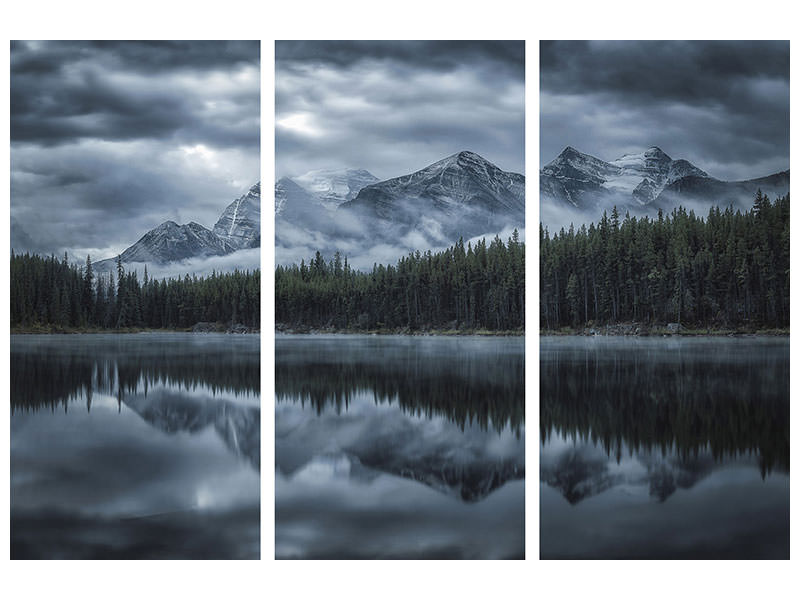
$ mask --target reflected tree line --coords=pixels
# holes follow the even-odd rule
[[[279,402],[298,402],[312,407],[319,414],[330,407],[338,413],[346,411],[355,397],[362,395],[371,395],[376,405],[397,405],[407,414],[424,418],[445,417],[463,430],[470,426],[477,426],[484,430],[493,429],[499,433],[509,426],[518,436],[524,423],[524,364],[522,356],[508,364],[494,364],[490,361],[466,359],[449,368],[421,355],[395,364],[390,361],[375,363],[351,361],[333,362],[329,361],[309,362],[276,359],[275,399]]]
[[[121,407],[126,395],[148,393],[148,389],[157,385],[193,391],[202,386],[214,395],[219,393],[259,395],[260,381],[258,356],[246,359],[199,353],[182,355],[165,350],[160,352],[137,353],[133,351],[117,356],[99,358],[59,352],[11,352],[11,412],[62,408],[66,411],[71,403],[85,400],[90,411],[93,394],[100,393],[117,397]]]
[[[779,361],[744,362],[733,366],[706,360],[648,360],[646,355],[618,355],[611,351],[588,350],[584,353],[563,355],[558,352],[544,353],[540,365],[540,426],[543,443],[556,436],[593,443],[603,448],[609,456],[615,455],[618,461],[627,449],[631,452],[660,450],[664,455],[675,451],[681,459],[690,460],[709,450],[716,460],[751,455],[757,455],[763,476],[775,469],[789,472],[789,416],[788,363]]]

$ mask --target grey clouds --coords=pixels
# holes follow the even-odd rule
[[[524,42],[416,42],[410,41],[308,42],[276,41],[276,99],[276,177],[290,176],[321,168],[365,168],[381,180],[409,173],[462,150],[472,150],[504,169],[524,174]]]
[[[598,41],[541,42],[540,51],[540,167],[549,162],[567,145],[605,160],[657,145],[673,158],[685,158],[713,176],[723,179],[745,179],[763,176],[789,168],[789,42],[773,41]]]
[[[37,242],[40,251],[55,252],[67,250],[76,257],[90,254],[97,259],[114,255],[167,218],[183,223],[193,220],[211,228],[225,206],[259,180],[260,94],[259,42],[13,42],[11,46],[11,219]]]

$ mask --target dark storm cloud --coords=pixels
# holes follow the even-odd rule
[[[11,141],[33,141],[50,145],[97,137],[106,140],[176,137],[187,143],[210,139],[222,145],[257,144],[259,131],[244,131],[230,124],[220,127],[208,122],[202,104],[214,95],[213,81],[206,95],[187,94],[173,79],[185,72],[189,76],[248,65],[258,69],[259,46],[257,42],[58,42],[43,44],[17,42],[12,45],[10,106],[11,106]],[[227,92],[249,111],[258,110],[259,98],[249,89],[243,89],[239,94]],[[128,73],[139,77],[125,77]]]
[[[280,62],[312,62],[333,64],[344,68],[366,60],[381,60],[399,63],[422,69],[451,70],[463,65],[492,62],[501,69],[514,71],[518,78],[524,77],[524,44],[515,41],[309,41],[277,42],[275,50],[276,60]]]
[[[152,42],[11,42],[11,211],[20,227],[50,251],[90,252],[98,259],[126,248],[149,229],[168,219],[212,226],[223,208],[258,179],[260,132],[259,42]]]
[[[524,173],[524,43],[520,42],[276,42],[276,175],[298,175],[314,168],[365,168],[381,179],[408,173],[462,150],[473,150],[505,169]]]
[[[217,67],[228,67],[237,63],[258,65],[259,42],[255,41],[124,41],[107,41],[65,42],[53,41],[40,45],[22,41],[11,41],[11,69],[13,74],[20,75],[27,73],[56,73],[70,63],[85,60],[108,66],[119,65],[142,72],[158,72],[176,69],[193,69],[205,70]]]
[[[715,176],[726,179],[741,179],[760,176],[789,168],[789,42],[727,41],[641,42],[541,42],[541,145],[540,162],[543,166],[568,145],[607,160],[654,145],[660,147],[674,158],[686,158]]]

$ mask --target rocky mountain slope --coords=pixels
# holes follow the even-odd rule
[[[464,151],[446,158],[414,173],[367,186],[351,201],[343,203],[340,208],[385,222],[419,228],[425,219],[434,220],[447,238],[470,237],[508,225],[524,223],[524,176],[503,171],[475,153]]]
[[[329,178],[324,186],[313,176],[278,180],[275,191],[276,235],[276,257],[279,263],[296,262],[317,250],[328,256],[338,251],[355,259],[350,264],[372,264],[371,256],[392,262],[407,252],[443,247],[478,236],[493,236],[505,230],[524,229],[525,191],[525,176],[505,171],[473,152],[462,151],[413,173],[383,181],[368,183],[356,191],[356,187],[370,181],[369,173],[362,170],[347,170],[351,177],[349,187],[340,186],[334,200],[324,192],[333,188]],[[328,172],[311,171],[315,174]]]
[[[260,247],[260,181],[250,188],[248,192],[230,204],[223,212],[213,229],[215,235],[235,249]]]
[[[542,221],[547,225],[564,226],[564,219],[559,223],[559,215],[577,223],[595,221],[605,212],[616,206],[622,215],[627,211],[635,215],[656,215],[659,209],[668,212],[680,205],[705,213],[712,206],[720,205],[746,209],[751,206],[756,192],[759,188],[771,197],[787,193],[789,186],[789,171],[756,179],[722,182],[684,159],[674,160],[655,145],[640,153],[628,154],[608,162],[568,147],[540,170],[540,194],[542,210]]]
[[[135,243],[122,252],[120,256],[123,265],[129,265],[133,263],[164,265],[191,259],[226,255],[242,249],[260,247],[260,183],[256,183],[249,191],[226,207],[212,231],[194,221],[181,226],[173,221],[167,221],[146,233]],[[92,264],[96,272],[115,271],[117,260],[115,256]]]

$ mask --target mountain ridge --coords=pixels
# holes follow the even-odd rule
[[[751,205],[757,189],[773,197],[787,193],[789,188],[789,170],[758,178],[729,181],[717,179],[685,159],[674,160],[656,145],[638,153],[629,153],[611,161],[605,161],[567,146],[557,157],[540,169],[540,193],[543,222],[562,211],[574,220],[594,221],[614,206],[621,212],[629,211],[636,216],[653,215],[659,210],[669,211],[680,205],[706,210],[712,206],[733,204],[738,208],[747,209]]]
[[[161,266],[196,258],[204,258],[228,255],[238,250],[260,246],[260,181],[243,194],[224,209],[212,230],[194,221],[181,225],[169,219],[148,231],[133,244],[124,250],[118,257],[123,264],[140,263],[149,263]],[[93,263],[93,269],[99,273],[116,270],[117,258],[109,258]]]
[[[378,249],[384,259],[393,261],[407,252],[445,247],[458,241],[480,236],[494,236],[506,230],[524,228],[524,175],[503,170],[474,152],[463,150],[410,173],[365,185],[349,200],[345,200],[333,208],[322,199],[297,183],[294,178],[281,178],[276,184],[276,257],[279,262],[291,262],[283,257],[286,249],[295,250],[290,261],[299,263],[304,254],[306,259],[316,250],[328,255],[340,251],[353,258],[353,249],[364,254],[363,264],[372,265],[365,249],[371,246]],[[314,240],[314,244],[299,242],[305,239]]]

